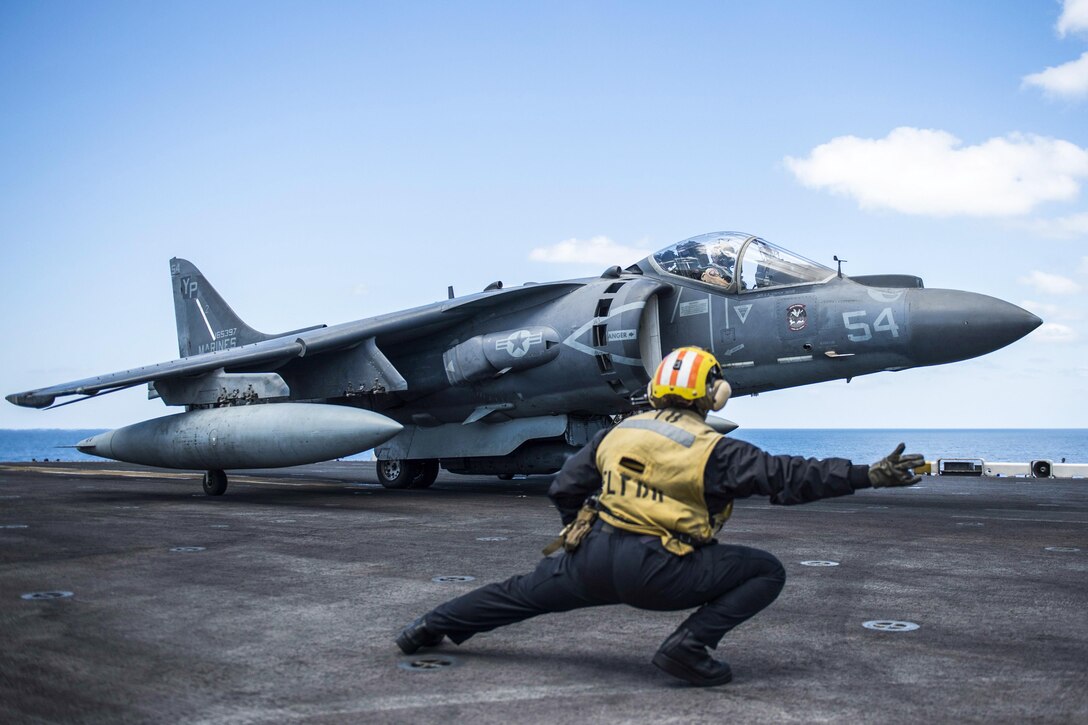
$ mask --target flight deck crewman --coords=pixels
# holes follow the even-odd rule
[[[873,466],[855,465],[843,458],[813,459],[769,454],[748,443],[718,434],[704,420],[709,411],[723,408],[731,392],[712,353],[686,346],[665,357],[648,387],[650,403],[656,410],[632,416],[608,431],[602,431],[564,465],[548,491],[567,526],[534,571],[482,587],[438,606],[407,626],[395,639],[404,654],[439,645],[445,636],[460,645],[471,636],[541,614],[618,603],[651,610],[695,610],[662,644],[651,660],[660,670],[697,686],[720,685],[732,680],[730,665],[709,655],[725,634],[772,603],[784,586],[785,570],[772,554],[757,549],[717,542],[714,537],[732,511],[734,499],[763,494],[776,504],[798,504],[848,494],[861,488],[911,485],[921,479],[910,470],[924,463],[920,454],[903,455],[904,444]]]

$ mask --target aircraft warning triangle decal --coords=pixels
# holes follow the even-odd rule
[[[752,306],[751,304],[741,305],[733,306],[742,324],[746,323],[746,319],[750,310]]]

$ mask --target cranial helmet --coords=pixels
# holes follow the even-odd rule
[[[723,408],[731,394],[731,387],[723,378],[720,365],[712,353],[697,347],[681,347],[669,354],[662,360],[648,386],[648,395],[651,406],[655,408],[676,407],[691,407],[704,414],[710,410],[717,411]]]

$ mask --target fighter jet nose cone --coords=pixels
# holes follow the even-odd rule
[[[1024,314],[1023,325],[1024,331],[1015,337],[1013,341],[1025,336],[1036,329],[1043,324],[1043,320],[1034,314],[1021,308],[1017,308]]]
[[[920,365],[931,365],[967,359],[986,354],[1015,342],[1041,325],[1043,321],[1035,315],[1017,306],[996,298],[974,293],[953,290],[922,289],[911,291],[910,305],[912,325],[911,357]]]

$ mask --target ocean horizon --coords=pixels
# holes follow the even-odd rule
[[[747,441],[771,453],[823,458],[840,456],[861,464],[875,461],[887,454],[901,441],[907,444],[908,451],[922,453],[927,460],[948,459],[980,459],[993,462],[1025,462],[1033,460],[1049,460],[1055,462],[1088,463],[1088,429],[878,429],[740,428],[729,435]],[[78,441],[109,429],[0,429],[0,462],[62,461],[99,461],[103,459],[81,453],[74,447]],[[371,460],[373,455],[368,451],[341,460]]]

